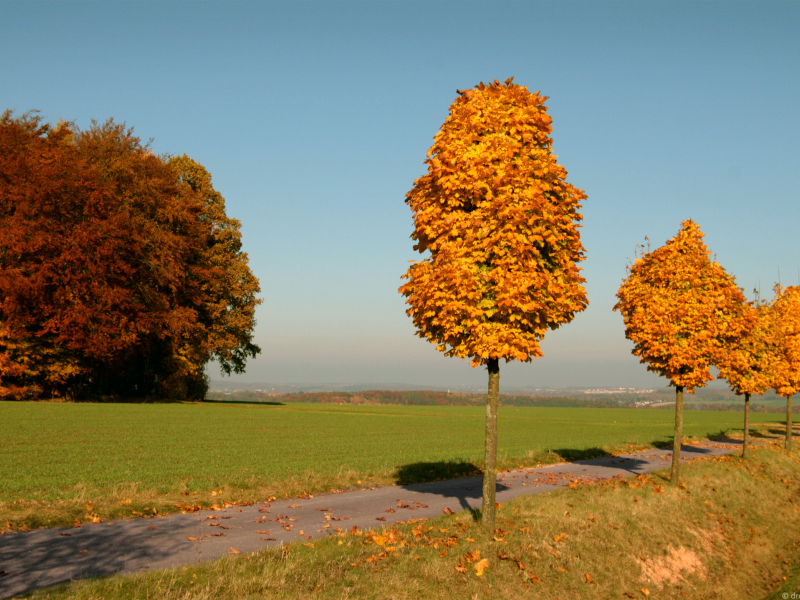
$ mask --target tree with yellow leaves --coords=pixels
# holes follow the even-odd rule
[[[784,288],[776,284],[773,305],[775,321],[777,356],[774,379],[772,387],[779,396],[783,396],[787,398],[786,419],[786,430],[785,447],[787,451],[791,451],[792,443],[792,396],[800,391],[800,286],[792,286]]]
[[[730,349],[741,334],[746,323],[742,316],[746,308],[746,299],[734,281],[716,261],[711,261],[699,227],[693,220],[685,220],[677,235],[660,248],[642,254],[628,269],[628,276],[617,293],[618,302],[614,308],[622,314],[626,328],[626,337],[634,342],[633,354],[639,357],[641,363],[647,363],[647,369],[667,378],[676,389],[675,431],[671,479],[673,484],[678,485],[683,416],[683,391],[692,392],[713,379],[710,369],[722,351]]]
[[[727,380],[732,390],[738,395],[744,395],[744,432],[742,458],[748,458],[749,434],[749,414],[751,394],[761,395],[772,387],[776,366],[774,312],[768,304],[757,303],[756,305],[748,305],[742,314],[741,333],[739,339],[734,341],[731,347],[720,353],[715,363],[719,371],[719,378]]]
[[[403,278],[408,281],[398,290],[405,296],[418,336],[427,339],[446,355],[470,359],[472,366],[486,365],[489,373],[482,523],[493,528],[495,519],[496,462],[500,359],[528,362],[543,355],[539,344],[547,331],[569,322],[589,304],[577,263],[585,258],[578,229],[582,216],[578,211],[586,194],[566,181],[566,172],[552,152],[551,119],[544,104],[547,98],[507,80],[460,92],[427,155],[428,173],[416,180],[405,200],[413,212],[415,249],[430,256],[411,265]]]

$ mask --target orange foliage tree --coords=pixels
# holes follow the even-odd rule
[[[626,337],[634,342],[633,354],[639,357],[641,363],[647,363],[647,369],[667,378],[676,389],[675,432],[671,478],[674,484],[678,485],[683,416],[683,391],[692,392],[713,379],[710,369],[722,351],[733,347],[747,323],[742,316],[746,308],[746,299],[734,281],[717,262],[711,261],[698,224],[686,219],[677,235],[660,248],[642,254],[628,269],[628,276],[617,293],[618,302],[613,309],[621,311],[626,327]]]
[[[737,395],[744,395],[745,401],[743,450],[742,455],[745,459],[748,455],[749,435],[749,414],[751,394],[761,395],[772,387],[776,367],[774,313],[771,306],[765,304],[747,305],[741,316],[743,321],[740,325],[741,334],[738,339],[733,341],[730,347],[720,352],[714,364],[719,370],[719,378],[727,380],[730,387]]]
[[[777,356],[774,379],[772,387],[778,395],[786,397],[787,401],[786,414],[786,429],[785,448],[790,451],[792,446],[792,396],[800,391],[800,286],[791,286],[784,288],[776,284],[775,291],[775,298],[772,305],[774,310]]]
[[[0,375],[0,394],[10,397],[97,395],[203,397],[207,386],[203,368],[216,350],[230,354],[230,345],[209,334],[211,326],[225,324],[228,314],[219,318],[219,282],[226,277],[225,266],[215,257],[226,242],[233,253],[237,250],[214,230],[239,225],[235,222],[223,224],[201,193],[183,180],[177,168],[151,153],[130,131],[112,121],[81,131],[68,124],[50,127],[33,114],[14,119],[8,110],[0,119]],[[240,356],[258,351],[247,335],[238,334]],[[240,301],[254,310],[257,282]],[[243,369],[243,360],[233,361],[233,369]]]
[[[482,520],[490,528],[495,520],[497,421],[500,359],[530,361],[543,355],[539,344],[546,332],[568,322],[589,304],[577,264],[584,256],[578,229],[582,215],[577,211],[586,194],[566,181],[566,172],[552,152],[551,119],[544,104],[546,98],[508,80],[460,92],[427,155],[428,173],[417,180],[405,200],[413,212],[415,249],[430,256],[410,265],[399,291],[404,295],[419,336],[433,342],[444,355],[470,359],[473,367],[486,364],[489,374]]]

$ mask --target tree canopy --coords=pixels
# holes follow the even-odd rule
[[[714,379],[709,370],[721,353],[732,349],[747,326],[745,317],[746,300],[742,292],[718,262],[709,260],[710,252],[703,242],[704,235],[693,220],[682,221],[680,232],[663,246],[653,251],[642,254],[628,269],[628,276],[617,292],[618,303],[613,307],[623,315],[627,338],[634,342],[633,354],[647,365],[647,369],[667,378],[671,385],[683,387],[690,392]]]
[[[219,358],[225,372],[243,370],[245,358],[260,351],[251,341],[258,283],[247,266],[247,257],[240,250],[238,222],[227,218],[221,196],[213,190],[207,171],[187,157],[169,160],[155,155],[127,128],[110,120],[83,131],[66,122],[53,128],[31,113],[15,119],[8,110],[0,119],[0,385],[0,394],[7,397],[98,395],[193,397],[204,395],[207,386],[203,367],[213,357]]]
[[[507,80],[505,84],[495,83],[460,92],[427,155],[428,173],[416,180],[405,200],[413,212],[415,249],[430,256],[411,265],[404,277],[408,281],[400,288],[420,337],[426,338],[447,355],[471,359],[473,367],[500,358],[528,361],[541,356],[540,342],[547,331],[568,322],[589,303],[577,263],[584,259],[578,228],[583,216],[577,211],[586,194],[566,181],[566,171],[552,152],[551,119],[544,104],[547,98]]]

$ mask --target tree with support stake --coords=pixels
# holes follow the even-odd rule
[[[785,397],[787,401],[786,412],[786,426],[785,449],[790,452],[792,448],[792,396],[800,391],[800,286],[792,286],[784,288],[776,284],[775,289],[775,298],[772,305],[774,310],[777,356],[773,388],[779,396]]]
[[[497,408],[499,400],[499,360],[528,362],[543,355],[539,344],[547,331],[569,322],[589,304],[577,263],[585,258],[578,229],[582,216],[578,211],[586,193],[566,182],[566,172],[552,152],[551,119],[544,104],[547,98],[507,80],[460,92],[427,155],[428,173],[416,180],[406,199],[414,217],[414,249],[429,256],[410,265],[399,291],[405,296],[418,336],[427,339],[446,355],[470,359],[473,367],[485,365],[489,374],[487,403],[482,525],[494,528],[497,437]]]
[[[683,419],[683,390],[691,392],[714,379],[709,371],[720,353],[732,347],[741,334],[746,323],[742,316],[746,307],[746,299],[734,281],[717,262],[709,259],[710,253],[703,242],[703,234],[695,222],[687,220],[681,223],[681,230],[663,246],[651,252],[643,252],[628,269],[628,276],[617,293],[618,303],[613,307],[623,315],[627,336],[635,345],[632,353],[640,358],[640,362],[647,363],[647,369],[667,378],[676,389],[675,427],[671,479],[674,485],[678,485]]]
[[[727,351],[721,352],[715,364],[719,370],[719,378],[727,380],[732,390],[738,395],[744,395],[744,429],[742,457],[748,459],[749,449],[749,416],[751,395],[761,395],[772,387],[776,367],[774,313],[771,306],[758,302],[754,305],[749,305],[742,314],[743,322],[741,328],[742,334]]]

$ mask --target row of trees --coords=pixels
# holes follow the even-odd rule
[[[716,261],[712,261],[698,225],[691,220],[683,221],[680,232],[659,249],[642,253],[628,269],[628,276],[618,291],[618,302],[614,308],[622,313],[626,327],[626,336],[635,343],[633,352],[652,371],[667,378],[676,389],[675,431],[672,470],[672,482],[678,484],[683,413],[683,392],[704,386],[713,379],[710,367],[716,367],[733,391],[745,397],[744,436],[743,456],[747,456],[749,431],[749,405],[751,394],[762,394],[771,389],[787,399],[786,449],[791,450],[792,430],[791,396],[800,390],[800,288],[775,286],[775,299],[770,303],[760,301],[748,302],[733,278]]]
[[[529,361],[542,355],[540,343],[546,332],[569,322],[589,304],[578,265],[585,257],[579,234],[581,215],[578,211],[587,194],[566,182],[566,171],[552,154],[551,121],[544,103],[547,98],[507,80],[459,92],[427,155],[428,173],[416,180],[405,200],[413,212],[415,249],[427,257],[410,265],[401,288],[419,336],[435,344],[445,355],[471,359],[472,366],[486,365],[489,377],[487,408],[482,523],[491,529],[495,522],[495,498],[499,361]],[[778,287],[773,304],[750,303],[718,263],[710,261],[697,224],[686,220],[678,236],[659,249],[639,256],[619,292],[616,309],[621,311],[636,354],[650,369],[668,378],[677,391],[677,401],[673,480],[677,483],[682,427],[682,395],[711,381],[710,366],[716,366],[738,394],[761,393],[771,387],[789,400],[800,386],[800,289]],[[791,413],[787,412],[787,447],[791,439]]]
[[[204,365],[216,358],[224,373],[243,372],[246,359],[261,351],[252,341],[259,283],[250,270],[247,255],[241,251],[240,222],[226,216],[224,199],[212,186],[211,177],[204,167],[186,156],[158,157],[127,128],[110,120],[82,131],[71,123],[45,124],[34,112],[15,118],[9,110],[0,117],[0,398],[160,396],[170,398],[204,398],[207,387]]]

